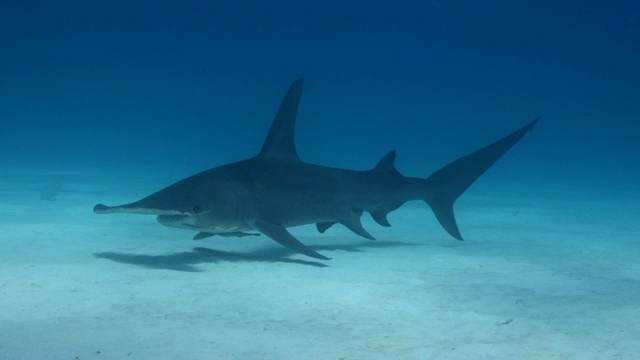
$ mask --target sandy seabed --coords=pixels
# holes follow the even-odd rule
[[[429,209],[420,202],[410,203],[388,216],[393,228],[381,228],[365,215],[363,224],[379,240],[370,242],[337,225],[322,236],[311,226],[290,229],[304,243],[333,260],[321,262],[289,251],[265,237],[191,239],[191,232],[159,226],[153,217],[119,214],[97,216],[90,211],[95,203],[118,204],[136,200],[168,184],[161,179],[130,180],[132,175],[59,175],[63,192],[49,200],[41,200],[39,193],[49,182],[38,176],[8,174],[0,180],[0,359],[462,359],[637,359],[640,352],[640,243],[637,218],[640,196],[632,191],[525,185],[476,183],[455,207],[465,242],[454,241],[441,229]]]

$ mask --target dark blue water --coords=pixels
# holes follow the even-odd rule
[[[540,115],[544,116],[537,129],[487,176],[499,180],[504,174],[532,182],[555,182],[632,187],[638,180],[640,111],[640,3],[632,1],[521,1],[263,1],[253,2],[191,1],[187,2],[91,1],[3,1],[0,5],[0,166],[5,173],[16,167],[57,168],[145,166],[182,175],[256,154],[281,98],[290,82],[303,75],[306,80],[297,129],[298,150],[305,161],[334,166],[364,169],[372,166],[387,150],[398,149],[398,169],[410,175],[425,176],[441,165],[504,135]]]

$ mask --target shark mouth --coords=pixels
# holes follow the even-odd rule
[[[159,215],[158,217],[158,221],[171,222],[179,222],[183,220],[189,216],[190,215]]]
[[[233,236],[241,236],[238,235],[241,231],[250,230],[251,228],[247,226],[230,223],[212,223],[205,220],[203,221],[201,215],[158,215],[157,220],[160,224],[165,226],[185,229],[199,231],[211,234],[218,234],[233,233]]]
[[[194,225],[184,221],[190,216],[188,215],[157,215],[157,221],[161,224],[167,226],[190,227],[194,227]]]

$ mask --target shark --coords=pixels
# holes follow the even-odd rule
[[[135,202],[116,206],[95,205],[93,211],[98,214],[120,213],[154,215],[160,224],[198,232],[193,238],[197,240],[216,235],[238,237],[262,234],[295,252],[317,259],[326,260],[330,258],[306,246],[290,233],[287,228],[315,223],[319,232],[323,233],[336,224],[341,224],[359,236],[372,240],[376,239],[362,226],[361,217],[366,211],[378,225],[389,227],[388,214],[407,202],[417,200],[426,202],[445,231],[455,239],[463,240],[453,210],[454,203],[472,184],[500,158],[534,128],[539,117],[510,134],[480,149],[452,162],[425,178],[403,176],[395,167],[396,151],[389,151],[371,170],[359,171],[321,166],[303,162],[297,153],[294,136],[296,118],[304,81],[301,77],[291,84],[282,101],[259,153],[251,158],[213,168],[188,177]]]

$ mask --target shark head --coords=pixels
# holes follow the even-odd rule
[[[199,214],[207,210],[211,203],[204,204],[200,195],[206,192],[211,192],[211,186],[202,182],[196,181],[197,175],[178,182],[152,194],[142,199],[131,203],[115,206],[108,206],[101,204],[95,205],[93,211],[98,214],[119,213],[139,214],[165,216],[186,216]]]
[[[215,181],[211,181],[211,170],[190,177],[178,182],[135,202],[116,206],[108,206],[100,204],[94,206],[93,211],[98,214],[121,213],[151,215],[156,215],[159,223],[166,226],[215,233],[235,232],[240,230],[250,228],[246,225],[251,219],[252,209],[239,202],[246,193],[235,183],[224,180],[224,174]]]

